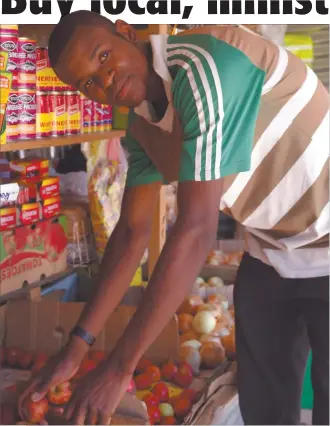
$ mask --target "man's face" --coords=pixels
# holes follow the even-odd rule
[[[99,27],[85,26],[77,29],[64,50],[55,68],[57,75],[67,84],[71,85],[91,99],[102,103],[120,106],[135,107],[146,99],[148,75],[148,66],[147,59],[134,42],[130,40],[130,36],[122,37],[112,33],[110,29]]]

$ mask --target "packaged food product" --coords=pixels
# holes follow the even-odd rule
[[[8,58],[8,52],[2,51],[0,49],[0,71],[5,71],[7,70]]]
[[[9,72],[4,72],[0,71],[0,145],[6,143],[6,112],[8,100],[11,88],[13,75]]]
[[[30,225],[37,222],[41,219],[40,211],[40,207],[38,203],[27,203],[17,207],[18,213],[18,220],[20,225]]]
[[[36,92],[34,89],[25,88],[23,89],[18,89],[18,103],[19,107],[18,114],[18,139],[36,139],[36,117],[37,113]]]
[[[16,206],[9,206],[8,207],[0,208],[0,231],[4,231],[10,229],[15,228],[17,224]]]
[[[61,204],[60,198],[61,197],[57,196],[56,197],[48,198],[44,200],[41,201],[41,214],[43,219],[49,219],[51,218],[59,215],[61,210],[60,208]]]
[[[4,25],[0,25],[0,50],[8,53],[8,61],[6,71],[11,72],[13,76],[12,87],[17,87],[18,83],[18,61],[19,63],[18,54],[18,31],[14,28],[10,28]]]
[[[66,133],[69,135],[77,134],[80,133],[80,124],[81,120],[80,115],[80,96],[79,92],[69,91],[67,93],[66,91],[67,103],[67,118],[68,120],[67,125],[67,129]]]
[[[50,110],[50,92],[44,92],[38,91],[36,95],[37,95],[37,104],[36,127],[36,137],[39,138],[49,137],[52,134],[51,125],[52,124]]]
[[[14,160],[10,161],[9,166],[11,171],[19,177],[23,179],[27,182],[31,180],[35,181],[39,179],[48,175],[49,169],[49,159],[36,158],[30,157],[32,158],[28,158],[20,160]]]
[[[13,141],[18,139],[18,132],[19,110],[20,109],[19,102],[18,93],[17,89],[12,89],[9,96],[6,111],[6,133],[7,131],[6,139],[8,142]]]
[[[18,42],[18,88],[29,88],[36,89],[36,41],[28,38],[23,37],[19,37]]]
[[[19,193],[19,186],[17,183],[7,182],[1,182],[0,180],[0,207],[4,207],[12,204],[15,203],[18,197]]]
[[[83,151],[87,159],[88,187],[88,192],[91,220],[95,237],[96,250],[100,257],[103,255],[107,242],[115,227],[120,215],[122,198],[124,190],[128,165],[125,153],[120,143],[120,139],[112,139],[114,140],[89,143],[83,145]]]

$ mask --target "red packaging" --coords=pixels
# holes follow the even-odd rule
[[[60,197],[58,196],[56,197],[50,198],[45,200],[41,202],[41,206],[42,214],[43,219],[48,219],[59,215],[60,214],[61,206]]]
[[[50,66],[50,65],[48,53],[48,49],[43,47],[37,47],[36,50],[36,70],[40,70],[51,67]]]
[[[19,107],[18,126],[18,139],[36,139],[36,115],[37,111],[36,98],[36,94],[35,90],[29,89],[18,89],[18,103]]]
[[[10,161],[9,166],[12,173],[17,175],[21,177],[20,182],[21,184],[25,184],[33,181],[35,182],[41,178],[47,176],[49,171],[49,161],[46,159],[38,158],[34,158],[30,157],[32,158],[28,158],[20,160],[14,160]]]
[[[104,130],[111,130],[112,126],[112,106],[108,105],[103,105],[103,114],[104,126]]]
[[[93,115],[94,113],[93,122],[93,128],[95,132],[100,132],[104,130],[104,126],[103,109],[103,105],[98,102],[94,102],[93,109]]]
[[[77,134],[80,133],[80,95],[78,92],[74,92],[70,91],[71,92],[66,92],[67,100],[67,116],[68,120],[67,133],[69,135]]]
[[[20,206],[19,205],[18,211],[19,209],[19,223],[22,225],[30,225],[37,222],[41,219],[40,214],[40,207],[38,203],[27,203],[29,204],[24,204]]]
[[[37,92],[36,97],[37,104],[36,127],[36,137],[41,138],[48,137],[52,135],[52,125],[50,111],[50,94],[47,92]]]
[[[6,207],[0,209],[0,231],[4,231],[10,229],[15,228],[17,224],[17,218],[16,207]]]
[[[18,88],[27,88],[36,89],[36,41],[28,38],[18,38],[18,54],[19,58],[18,71]]]
[[[6,110],[6,138],[8,142],[13,141],[18,139],[18,130],[19,110],[19,106],[18,91],[14,88],[9,95]]]
[[[35,203],[37,200],[37,195],[38,193],[36,184],[28,184],[30,185],[23,184],[19,184],[19,194],[16,203],[18,205],[22,205],[28,203]]]
[[[49,177],[45,179],[38,185],[38,195],[39,199],[44,200],[55,197],[60,195],[60,187],[59,178],[57,177]]]
[[[0,50],[8,52],[8,58],[7,71],[12,73],[13,77],[12,82],[12,88],[18,88],[18,65],[19,61],[18,56],[18,33],[9,31],[5,29],[1,30],[0,28]]]
[[[50,111],[52,123],[52,136],[64,136],[66,133],[68,119],[67,118],[67,107],[66,96],[64,92],[52,92],[50,96]]]
[[[93,110],[93,102],[82,94],[80,95],[81,115],[81,131],[84,133],[90,133],[92,132]]]

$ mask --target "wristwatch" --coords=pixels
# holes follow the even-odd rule
[[[85,330],[81,327],[79,326],[75,326],[73,330],[70,332],[71,336],[76,336],[84,340],[87,345],[92,346],[94,343],[96,339],[93,335]]]

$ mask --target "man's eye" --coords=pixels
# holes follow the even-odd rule
[[[90,78],[85,84],[85,87],[87,90],[90,86],[91,88],[92,82],[92,81]]]
[[[100,56],[100,60],[101,64],[105,62],[105,61],[108,57],[108,52],[106,51],[104,52],[102,52]]]

